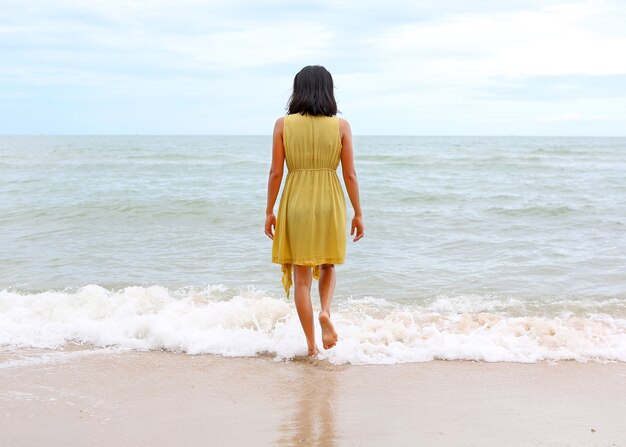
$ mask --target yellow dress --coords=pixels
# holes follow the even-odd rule
[[[272,262],[282,264],[282,283],[288,299],[292,281],[292,264],[313,267],[313,277],[318,281],[321,264],[344,264],[346,247],[346,206],[344,194],[336,171],[340,161],[342,145],[337,117],[314,116],[297,114],[291,114],[284,117],[283,140],[284,152],[288,171],[277,214],[272,251]]]

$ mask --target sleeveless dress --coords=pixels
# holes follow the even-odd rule
[[[346,243],[346,206],[344,194],[336,171],[340,161],[342,147],[339,126],[339,119],[334,117],[291,114],[284,117],[283,140],[284,152],[288,171],[277,214],[272,251],[272,262],[282,265],[282,282],[287,298],[292,284],[292,264],[313,267],[313,277],[318,281],[321,264],[343,264],[345,259]]]

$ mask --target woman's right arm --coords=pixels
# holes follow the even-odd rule
[[[280,117],[276,122],[273,134],[272,155],[272,159],[268,182],[267,203],[266,210],[265,233],[270,239],[274,239],[274,231],[276,220],[273,210],[280,187],[283,175],[284,159],[283,134],[284,118]]]
[[[350,201],[354,210],[354,215],[351,226],[351,235],[356,234],[353,240],[355,242],[361,239],[365,234],[361,207],[360,204],[359,190],[356,172],[354,165],[353,149],[351,128],[347,120],[340,119],[340,129],[342,146],[341,157],[341,161],[343,177]]]

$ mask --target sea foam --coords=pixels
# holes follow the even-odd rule
[[[4,351],[22,347],[59,348],[68,343],[139,350],[163,350],[193,354],[215,354],[225,356],[254,356],[267,353],[279,361],[306,354],[306,343],[293,302],[253,288],[235,289],[218,286],[172,290],[159,286],[144,287],[136,286],[113,290],[96,285],[90,285],[71,291],[49,291],[33,294],[5,290],[0,292],[0,345]],[[417,304],[404,304],[373,297],[336,299],[330,312],[340,339],[333,349],[321,352],[320,357],[334,364],[387,364],[428,361],[438,359],[525,362],[569,360],[586,361],[626,361],[626,314],[623,303],[610,300],[589,302],[586,307],[578,301],[560,301],[559,310],[543,314],[529,301],[474,295],[452,297],[438,296]],[[319,326],[315,326],[317,342],[322,347]]]

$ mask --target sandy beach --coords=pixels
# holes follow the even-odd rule
[[[380,446],[384,445],[569,446],[626,446],[626,363],[609,364],[568,362],[524,364],[499,362],[441,361],[392,365],[338,366],[322,361],[275,361],[271,357],[239,358],[160,352],[91,352],[76,349],[64,352],[55,360],[60,351],[36,350],[5,352],[0,357],[0,430],[5,446],[45,446],[88,445],[121,446],[217,445],[224,446],[259,445]]]

